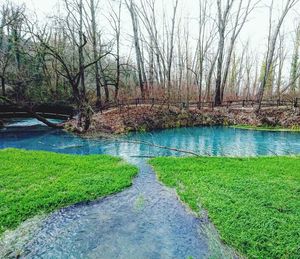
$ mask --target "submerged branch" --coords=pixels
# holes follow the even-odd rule
[[[188,154],[199,157],[202,155],[193,151],[180,149],[173,147],[165,146],[161,145],[146,141],[133,140],[119,139],[113,136],[109,135],[102,135],[101,137],[105,139],[112,140],[121,143],[137,144],[141,145],[145,145],[162,149]],[[205,154],[208,156],[209,156],[209,154]],[[91,137],[92,139],[92,136]]]
[[[192,155],[199,157],[201,156],[200,154],[189,150],[178,149],[178,148],[171,147],[160,145],[153,143],[145,141],[129,140],[117,140],[118,142],[122,142],[136,144],[149,145],[147,146],[157,147],[157,148],[169,150]]]

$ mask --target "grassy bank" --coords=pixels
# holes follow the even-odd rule
[[[300,248],[300,157],[278,157],[246,158],[242,159],[236,158],[207,158],[154,158],[150,162],[157,172],[159,179],[168,186],[176,189],[183,202],[187,203],[191,209],[198,212],[202,206],[208,211],[209,216],[219,231],[222,239],[243,254],[251,258],[299,258]]]
[[[46,152],[27,151],[14,149],[0,150],[0,236],[5,230],[15,228],[22,222],[38,214],[51,212],[57,209],[80,202],[93,200],[120,191],[126,187],[130,186],[133,178],[137,172],[137,168],[127,164],[117,158],[104,155],[79,156],[58,154]]]
[[[300,134],[300,127],[298,126],[296,127],[286,128],[278,126],[260,126],[242,125],[235,125],[231,127],[234,128],[247,130],[251,130],[266,131],[283,132],[299,132]]]

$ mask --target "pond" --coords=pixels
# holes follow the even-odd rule
[[[118,194],[87,204],[79,204],[57,211],[33,224],[28,224],[4,237],[2,244],[6,255],[14,256],[16,253],[22,257],[33,258],[185,258],[234,257],[233,251],[220,242],[216,231],[204,213],[200,219],[192,214],[177,198],[174,192],[161,185],[157,180],[155,174],[147,164],[146,157],[159,156],[182,156],[186,154],[167,149],[158,148],[141,142],[145,142],[180,149],[193,151],[203,155],[246,156],[300,154],[300,133],[251,131],[222,127],[210,127],[186,128],[157,131],[149,133],[135,133],[109,140],[93,139],[83,139],[59,130],[53,130],[38,124],[33,120],[22,120],[14,123],[4,129],[0,130],[0,148],[12,147],[36,150],[44,150],[63,153],[86,155],[91,154],[109,154],[121,157],[139,167],[140,172],[132,187]]]

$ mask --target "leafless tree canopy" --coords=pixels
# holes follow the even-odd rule
[[[215,1],[205,0],[194,1],[199,14],[195,17],[186,17],[182,12],[184,0],[170,0],[166,6],[157,0],[123,0],[102,2],[98,0],[60,0],[54,15],[50,15],[43,21],[38,21],[37,16],[23,5],[12,4],[9,0],[0,5],[0,78],[2,98],[14,102],[69,102],[76,105],[80,112],[79,128],[85,129],[89,127],[92,107],[104,107],[106,103],[119,101],[132,98],[159,98],[167,101],[198,102],[200,109],[202,101],[213,101],[215,105],[221,105],[225,100],[242,99],[257,100],[259,110],[262,98],[297,98],[300,93],[300,70],[299,62],[300,33],[299,4],[299,0],[219,0]],[[266,22],[269,28],[261,45],[265,46],[264,53],[258,53],[241,35],[256,13],[262,10],[267,12]],[[288,27],[284,25],[290,14],[296,17]]]

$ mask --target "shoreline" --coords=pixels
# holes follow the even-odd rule
[[[132,132],[151,132],[155,130],[160,130],[187,127],[212,126],[221,126],[247,130],[271,131],[276,132],[300,132],[300,111],[297,109],[264,109],[257,114],[252,110],[237,109],[231,110],[223,108],[212,110],[201,110],[195,109],[183,110],[173,107],[168,108],[148,106],[141,106],[139,107],[126,107],[122,110],[112,110],[101,113],[97,113],[93,115],[91,126],[89,130],[81,134],[83,136],[113,136],[125,134]],[[73,120],[65,123],[65,129],[73,133],[77,122]]]

